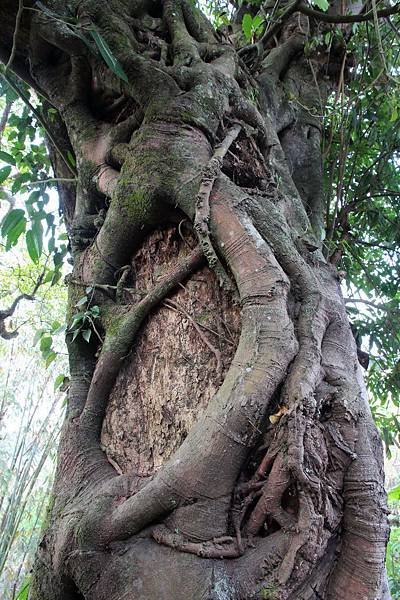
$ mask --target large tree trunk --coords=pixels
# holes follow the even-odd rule
[[[60,147],[73,146],[79,175],[75,193],[66,183],[61,191],[75,261],[70,286],[69,320],[82,309],[75,306],[85,294],[92,321],[81,328],[93,330],[88,343],[81,334],[67,336],[71,374],[68,408],[60,445],[56,478],[46,529],[37,556],[30,598],[35,600],[210,599],[286,599],[367,600],[388,598],[384,566],[387,525],[381,444],[370,413],[336,269],[323,257],[321,242],[324,219],[319,113],[330,88],[323,56],[304,57],[304,17],[295,14],[280,31],[279,38],[238,55],[232,44],[219,41],[204,17],[185,0],[126,0],[53,2],[46,3],[50,11],[24,14],[19,34],[22,43],[30,30],[30,81],[58,108]],[[73,14],[85,28],[95,26],[127,76],[117,77],[61,19]],[[259,62],[253,79],[242,60]],[[25,69],[21,49],[15,59],[15,69]],[[328,60],[342,64],[341,47]],[[58,176],[66,166],[54,155]]]

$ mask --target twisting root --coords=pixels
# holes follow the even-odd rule
[[[257,535],[260,530],[263,526],[268,516],[271,516],[282,528],[289,529],[295,525],[295,519],[281,507],[282,496],[290,484],[291,480],[290,474],[288,469],[284,462],[283,454],[279,454],[273,463],[271,471],[265,484],[262,490],[262,494],[253,511],[250,516],[246,529],[247,533],[252,536]]]
[[[173,532],[165,526],[161,525],[153,529],[152,536],[158,543],[171,547],[179,551],[194,554],[203,558],[213,558],[217,559],[228,558],[237,558],[243,554],[243,548],[239,546],[236,539],[230,536],[226,536],[199,543],[189,541],[182,535],[178,532]]]
[[[214,154],[204,169],[200,186],[196,199],[196,211],[194,225],[196,231],[205,256],[211,268],[217,273],[222,283],[228,280],[227,276],[216,254],[210,239],[209,225],[210,213],[210,197],[214,183],[220,173],[223,159],[232,143],[237,137],[241,130],[241,124],[236,124],[229,129],[224,139],[215,149]]]

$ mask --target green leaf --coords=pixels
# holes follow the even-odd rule
[[[252,29],[253,19],[251,15],[252,14],[246,13],[243,18],[242,23],[242,29],[245,37],[247,41],[250,41],[252,36]]]
[[[74,156],[68,149],[67,154],[67,159],[71,166],[75,167],[76,165],[76,161]]]
[[[11,167],[9,166],[7,166],[0,169],[0,184],[4,182],[9,176],[11,172]]]
[[[28,580],[23,584],[16,597],[15,596],[15,600],[28,600],[29,591],[30,585],[30,578],[28,578]]]
[[[56,285],[61,278],[62,277],[62,273],[59,270],[55,270],[51,282],[51,286],[52,286]]]
[[[27,231],[25,239],[26,239],[26,244],[29,256],[34,263],[38,263],[41,253],[41,247],[39,246],[39,242],[33,230],[32,229]]]
[[[52,351],[48,353],[45,360],[45,366],[46,368],[56,359],[57,355],[54,351]]]
[[[4,237],[8,236],[9,232],[21,221],[24,220],[26,221],[25,217],[25,213],[23,209],[13,209],[6,215],[2,223],[1,228],[1,235]]]
[[[43,229],[42,225],[40,221],[35,221],[32,225],[32,230],[33,234],[35,237],[38,250],[38,256],[40,257],[42,253],[43,245]]]
[[[65,332],[66,330],[66,325],[65,323],[61,325],[56,329],[55,329],[52,331],[53,335],[58,335]]]
[[[20,236],[24,231],[25,233],[26,225],[26,221],[25,217],[19,221],[8,233],[6,244],[6,251],[7,251],[13,246],[15,246]]]
[[[391,501],[399,501],[400,499],[400,484],[397,485],[388,492],[388,499]]]
[[[258,34],[260,34],[262,31],[264,23],[264,18],[260,15],[255,15],[252,22],[252,30]]]
[[[54,271],[52,270],[48,270],[46,275],[43,281],[43,283],[50,283],[52,280],[54,275]]]
[[[92,332],[90,329],[87,329],[82,331],[82,336],[86,342],[89,342]]]
[[[323,11],[327,11],[329,7],[329,4],[327,0],[314,0],[311,2]]]
[[[107,43],[101,35],[96,29],[92,28],[89,31],[104,60],[110,69],[119,77],[128,84],[128,78],[118,61],[113,54]]]
[[[84,319],[85,313],[83,312],[79,312],[73,316],[73,319],[71,324],[68,328],[70,331],[75,329],[78,323]]]
[[[87,296],[83,296],[75,305],[77,307],[84,306],[82,305],[86,304],[88,299]]]
[[[54,385],[54,391],[55,391],[63,384],[65,377],[65,375],[64,374],[60,374],[55,378]]]
[[[48,249],[49,253],[52,253],[55,249],[55,240],[53,234],[52,235],[49,239],[48,244]]]
[[[11,165],[15,166],[16,164],[15,158],[10,154],[4,151],[0,151],[0,160],[1,160]]]
[[[15,178],[11,188],[12,193],[16,194],[15,193],[19,192],[24,184],[31,181],[32,177],[31,173],[19,173]]]
[[[52,337],[48,335],[44,335],[46,336],[41,337],[40,342],[40,348],[41,352],[44,352],[49,351],[52,345]]]
[[[72,341],[74,341],[78,335],[80,331],[79,329],[78,329],[74,331],[72,337]]]
[[[33,344],[31,345],[35,346],[39,340],[40,340],[44,333],[44,331],[45,330],[41,329],[37,331],[36,331],[35,335],[33,339]]]
[[[99,317],[100,313],[100,309],[99,306],[95,305],[91,307],[90,310],[91,315],[95,318]]]

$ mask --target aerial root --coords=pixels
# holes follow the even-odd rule
[[[177,531],[173,532],[163,524],[154,528],[152,532],[152,537],[157,543],[168,546],[182,552],[193,554],[203,558],[214,558],[218,559],[227,558],[237,558],[243,554],[243,548],[239,546],[237,541],[234,537],[226,536],[202,542],[193,542],[187,539]]]
[[[290,529],[294,527],[295,523],[295,518],[282,508],[282,499],[283,495],[291,483],[291,478],[289,470],[285,464],[282,454],[278,454],[272,466],[271,471],[262,489],[261,496],[251,514],[246,527],[247,533],[252,536],[257,535],[266,522],[267,517],[272,517],[283,529]]]
[[[210,197],[214,183],[221,171],[222,163],[224,157],[232,144],[239,134],[242,128],[240,124],[234,124],[228,131],[224,139],[215,149],[213,156],[203,170],[202,178],[196,200],[196,211],[194,223],[194,227],[196,231],[201,245],[210,267],[214,270],[222,283],[227,283],[229,280],[218,258],[211,242],[209,229],[210,209]]]

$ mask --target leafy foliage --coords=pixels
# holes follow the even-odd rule
[[[258,14],[253,17],[250,13],[246,13],[243,18],[242,23],[242,30],[245,37],[247,41],[254,41],[256,37],[260,35],[264,27],[264,20],[262,16]]]
[[[328,230],[326,241],[326,253],[340,258],[339,266],[345,278],[344,289],[350,319],[364,350],[370,354],[370,363],[367,374],[367,383],[370,393],[372,410],[383,437],[388,452],[400,432],[399,408],[400,400],[400,298],[399,290],[400,256],[400,223],[398,219],[400,192],[399,164],[400,154],[400,105],[397,82],[394,78],[398,72],[400,39],[387,23],[381,25],[379,32],[370,24],[354,25],[354,33],[348,45],[348,59],[358,65],[347,74],[350,79],[345,87],[343,79],[338,81],[338,90],[331,98],[326,116],[325,154],[327,167],[325,173]],[[381,42],[386,45],[385,63],[378,50]]]
[[[392,524],[389,542],[387,548],[386,565],[390,589],[393,600],[398,600],[400,597],[400,483],[390,490],[388,496],[391,513]]]
[[[29,580],[24,577],[31,567],[33,553],[38,541],[52,483],[58,434],[62,418],[64,396],[68,381],[64,374],[67,368],[61,327],[56,329],[64,315],[66,296],[64,287],[60,284],[39,287],[36,302],[22,302],[13,318],[12,327],[19,329],[19,336],[10,341],[0,339],[0,519],[2,525],[0,533],[0,597],[5,600],[28,598]],[[26,256],[22,239],[11,251],[0,250],[0,260],[3,267],[0,271],[0,301],[7,306],[16,294],[29,291],[41,272],[44,264],[35,264]],[[51,346],[47,340],[43,345],[42,360],[37,351],[39,340],[52,331]],[[54,353],[50,362],[45,352],[46,347]],[[57,394],[53,391],[57,382]]]
[[[97,330],[95,321],[100,317],[100,308],[96,305],[91,305],[91,299],[93,296],[93,287],[87,287],[86,290],[87,295],[83,296],[74,306],[79,309],[74,315],[68,330],[72,335],[72,340],[76,339],[76,338],[80,333],[83,339],[88,343],[90,340],[93,329],[100,341],[103,341]]]
[[[53,284],[60,280],[62,264],[67,252],[67,245],[61,232],[56,228],[57,220],[55,207],[50,198],[50,190],[55,184],[52,174],[50,162],[44,140],[44,131],[37,119],[17,97],[15,92],[5,81],[0,79],[0,93],[3,105],[13,101],[13,110],[2,133],[0,159],[0,163],[8,163],[0,167],[0,201],[9,205],[1,223],[1,235],[5,240],[6,251],[15,247],[20,237],[24,235],[27,251],[32,261],[37,264],[43,253],[53,262],[52,267],[46,266],[45,281]],[[17,86],[23,88],[23,94],[35,102],[33,95],[26,86],[19,82]]]

